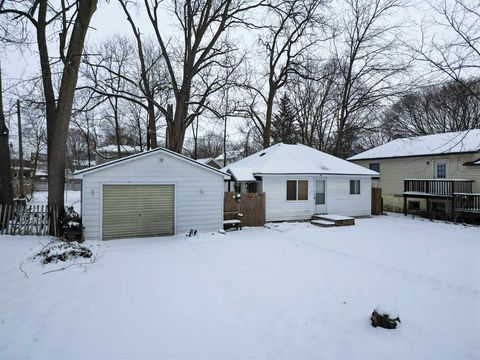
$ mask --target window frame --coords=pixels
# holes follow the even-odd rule
[[[350,179],[349,182],[349,191],[350,195],[361,195],[361,180],[359,179]],[[352,190],[352,182],[353,184],[353,193]],[[358,183],[358,187],[357,185]]]
[[[309,194],[309,180],[301,179],[287,179],[285,184],[286,196],[285,201],[289,202],[292,201],[308,201],[309,199],[308,192]],[[295,198],[289,198],[289,183],[291,183],[294,182],[295,184]],[[305,198],[300,198],[300,188],[299,183],[303,183],[306,184],[306,188],[304,189],[305,193],[304,192]]]
[[[436,160],[434,163],[434,177],[437,179],[446,179],[448,174],[448,161],[446,160]],[[443,177],[439,177],[438,174],[438,166],[440,165],[444,165],[445,176]]]

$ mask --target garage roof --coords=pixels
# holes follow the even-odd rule
[[[195,160],[165,148],[157,148],[151,150],[135,154],[111,161],[95,166],[78,171],[73,174],[75,178],[82,178],[84,175],[104,169],[119,165],[119,164],[127,162],[132,161],[140,157],[149,156],[153,154],[158,152],[162,152],[175,157],[183,161],[185,161],[195,166],[201,167],[213,172],[217,173],[221,175],[229,177],[228,174],[220,170],[214,168],[208,165],[200,163]]]

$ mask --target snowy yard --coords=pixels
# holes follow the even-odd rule
[[[194,238],[185,237],[138,239],[90,243],[97,257],[94,265],[70,267],[64,271],[41,274],[59,265],[40,265],[27,259],[46,239],[27,237],[5,237],[0,240],[0,359],[347,359],[480,359],[480,229],[412,219],[401,216],[385,216],[357,221],[357,226],[323,229],[300,223],[270,225],[272,228],[251,228],[225,234],[201,234]],[[398,311],[402,323],[395,331],[370,327],[369,316],[376,305]],[[18,269],[21,262],[28,278]]]

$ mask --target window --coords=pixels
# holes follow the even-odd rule
[[[418,201],[408,201],[408,210],[415,211],[419,211],[420,209],[420,202]]]
[[[308,200],[308,181],[306,180],[287,180],[286,187],[287,199],[288,201],[299,200]]]
[[[380,163],[370,163],[369,165],[369,169],[374,171],[380,173]]]
[[[435,178],[442,178],[442,179],[447,177],[447,162],[444,160],[440,160],[435,162]]]
[[[325,203],[325,180],[316,180],[316,193],[315,200],[316,205],[324,205]]]
[[[360,180],[350,180],[350,194],[353,195],[360,194]]]
[[[297,182],[298,186],[298,200],[308,200],[308,181],[304,180],[300,180]]]

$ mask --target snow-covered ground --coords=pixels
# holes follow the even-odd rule
[[[3,237],[0,241],[0,359],[338,359],[480,359],[480,229],[395,216],[385,216],[358,221],[356,226],[324,229],[304,223],[276,224],[266,228],[250,228],[225,234],[201,234],[193,239],[184,236],[88,243],[97,255],[96,263],[41,275],[46,271],[57,268],[59,264],[42,266],[27,259],[46,239],[27,237]],[[395,331],[370,327],[369,317],[375,306],[396,310],[402,322]],[[21,262],[28,278],[18,269]]]
[[[81,191],[67,190],[66,189],[64,197],[65,206],[73,206],[75,211],[80,214],[81,208]],[[34,191],[31,199],[28,204],[35,205],[48,205],[48,191]]]

